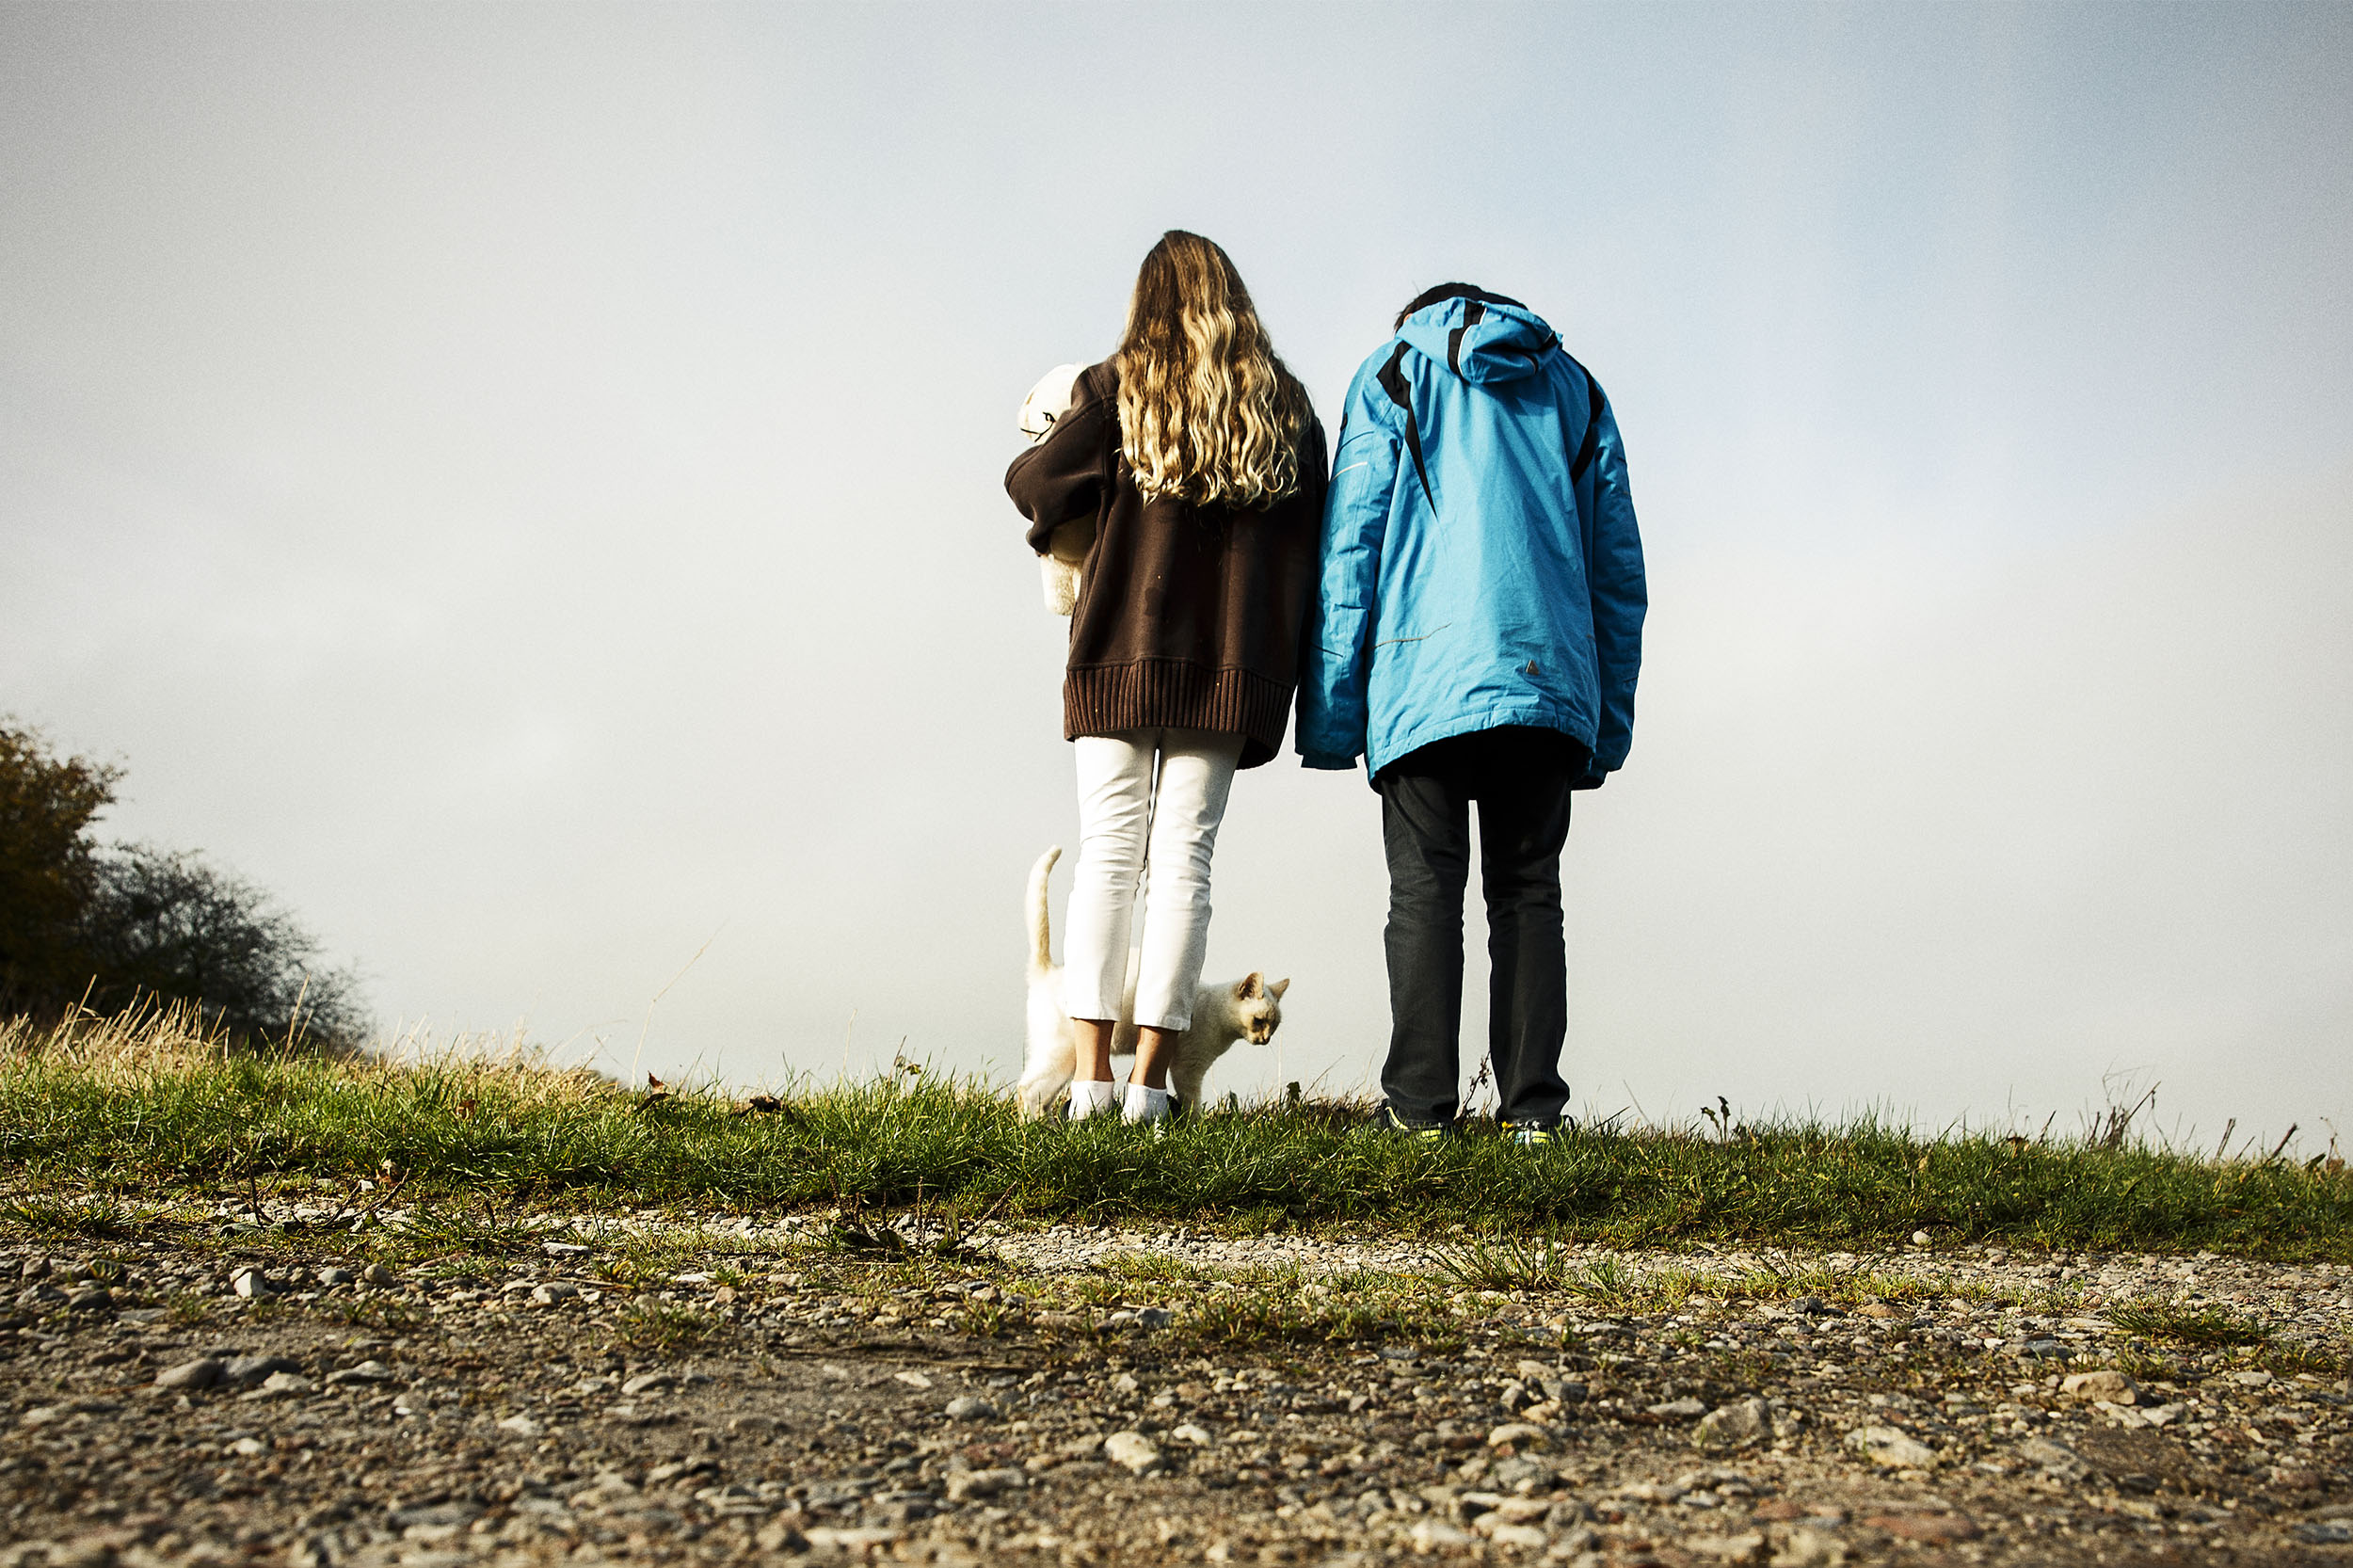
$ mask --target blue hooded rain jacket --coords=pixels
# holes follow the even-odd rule
[[[1488,296],[1447,298],[1417,312],[1357,372],[1350,391],[1324,511],[1319,591],[1305,628],[1297,745],[1308,768],[1346,769],[1364,755],[1370,774],[1433,742],[1508,725],[1562,731],[1588,747],[1592,763],[1577,787],[1592,788],[1623,764],[1629,747],[1647,586],[1619,433],[1604,392],[1544,321],[1524,307]]]

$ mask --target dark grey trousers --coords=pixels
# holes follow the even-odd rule
[[[1481,879],[1490,933],[1490,1054],[1503,1116],[1510,1123],[1549,1126],[1559,1120],[1569,1095],[1558,1067],[1565,1035],[1566,986],[1560,860],[1570,821],[1571,786],[1588,765],[1584,747],[1556,731],[1513,727],[1437,742],[1388,765],[1378,777],[1391,892],[1385,944],[1393,1018],[1392,1041],[1381,1081],[1390,1108],[1401,1120],[1416,1126],[1452,1122],[1459,1115],[1460,1031],[1464,975],[1463,908],[1470,855],[1469,808],[1479,804]]]

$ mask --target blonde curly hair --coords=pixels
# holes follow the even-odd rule
[[[1311,414],[1305,390],[1276,357],[1245,287],[1223,248],[1199,234],[1170,230],[1142,263],[1116,361],[1119,376],[1118,407],[1123,454],[1143,493],[1196,504],[1265,509],[1300,488],[1300,444]]]

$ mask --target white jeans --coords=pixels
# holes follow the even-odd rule
[[[1168,728],[1080,737],[1074,742],[1080,812],[1080,848],[1065,926],[1065,1007],[1072,1019],[1117,1019],[1121,1015],[1139,873],[1149,866],[1133,1016],[1136,1025],[1176,1031],[1188,1027],[1204,958],[1210,914],[1210,869],[1215,841],[1243,742],[1241,736]]]

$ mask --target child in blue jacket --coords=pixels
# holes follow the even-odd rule
[[[1641,546],[1616,424],[1604,392],[1544,321],[1516,301],[1454,282],[1426,291],[1399,314],[1394,338],[1363,363],[1350,390],[1324,512],[1319,588],[1305,637],[1297,744],[1307,767],[1347,769],[1362,755],[1381,798],[1392,898],[1385,937],[1394,1028],[1383,1079],[1388,1124],[1436,1137],[1458,1117],[1463,899],[1468,874],[1470,803],[1478,802],[1491,943],[1490,1053],[1506,1124],[1524,1144],[1548,1143],[1569,1096],[1558,1070],[1567,1018],[1560,871],[1573,790],[1597,787],[1627,756],[1647,599]]]

